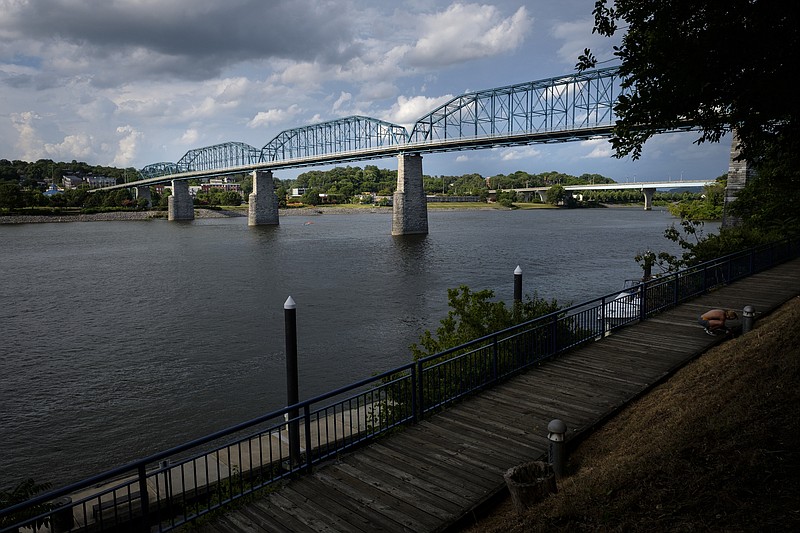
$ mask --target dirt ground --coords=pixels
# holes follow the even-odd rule
[[[571,451],[567,475],[558,482],[558,493],[518,514],[508,497],[483,519],[464,531],[475,532],[591,531],[800,531],[800,352],[797,334],[800,318],[800,297],[796,297],[773,313],[758,320],[752,331],[715,347],[613,418]]]

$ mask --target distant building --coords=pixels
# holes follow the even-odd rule
[[[62,182],[64,189],[76,189],[80,187],[84,183],[82,177],[75,175],[67,175],[62,177]]]
[[[84,181],[88,184],[90,188],[100,188],[105,187],[112,186],[117,184],[116,178],[112,178],[103,176],[84,176]]]
[[[211,190],[219,190],[241,192],[241,184],[237,182],[228,181],[228,178],[217,179],[219,178],[211,178],[208,183],[201,185],[203,192],[207,192]]]
[[[90,188],[98,188],[116,185],[116,180],[117,179],[103,176],[92,176],[66,175],[62,177],[62,182],[65,189],[75,189],[83,186],[87,186]]]

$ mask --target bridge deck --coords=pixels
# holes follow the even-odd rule
[[[547,423],[556,417],[565,421],[569,429],[568,439],[592,429],[615,412],[722,339],[707,336],[697,324],[696,317],[709,307],[740,308],[752,304],[759,313],[769,312],[800,292],[800,260],[795,260],[696,299],[645,322],[625,328],[601,341],[571,352],[406,429],[320,467],[311,474],[286,482],[279,490],[204,522],[200,528],[203,532],[308,531],[440,531],[448,529],[485,502],[505,490],[503,475],[512,466],[544,457],[547,450]]]

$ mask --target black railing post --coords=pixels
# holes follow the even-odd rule
[[[674,300],[673,307],[675,307],[679,304],[680,300],[680,299],[679,276],[677,272],[674,275]]]
[[[492,382],[497,381],[499,374],[499,352],[498,339],[496,335],[493,338],[493,354],[492,377]]]
[[[306,404],[304,407],[303,417],[304,416],[305,437],[306,459],[306,463],[307,473],[311,473],[313,464],[311,430],[311,422],[310,405]]]
[[[702,292],[704,295],[707,291],[707,285],[708,267],[708,263],[704,263],[702,273]]]
[[[417,385],[418,378],[417,371],[417,365],[416,363],[411,366],[411,375],[410,377],[411,381],[410,388],[411,404],[411,408],[412,422],[415,423],[418,421],[418,405],[417,394],[418,396]]]
[[[727,279],[725,280],[725,284],[730,284],[732,280],[732,268],[733,258],[729,258],[727,261],[727,276],[726,274]]]
[[[607,331],[606,314],[606,298],[607,297],[603,296],[600,301],[599,315],[600,317],[600,329],[599,334],[601,338],[605,336]],[[610,330],[610,328],[607,329]]]
[[[297,353],[296,308],[295,302],[290,295],[284,304],[285,316],[286,363],[287,397],[287,406],[296,405],[299,401],[299,395]],[[289,454],[290,464],[294,465],[299,463],[300,455],[299,416],[299,410],[295,408],[288,411]]]
[[[138,481],[141,504],[141,509],[142,513],[140,527],[140,531],[149,533],[150,529],[149,522],[150,524],[149,507],[149,496],[147,482],[146,465],[141,463],[138,467]]]
[[[424,383],[423,367],[421,361],[417,361],[416,365],[417,373],[416,371],[417,379],[417,390],[414,392],[417,396],[417,414],[416,421],[421,420],[423,417],[425,408],[424,395],[425,388]]]
[[[644,282],[639,285],[640,299],[640,321],[646,321],[647,307],[646,303],[647,301],[647,292],[646,288],[648,283]]]

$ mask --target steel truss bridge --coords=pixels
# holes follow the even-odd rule
[[[572,141],[609,136],[616,120],[613,105],[622,92],[616,66],[464,94],[454,98],[419,119],[409,133],[403,126],[364,116],[352,116],[283,131],[259,149],[242,142],[230,142],[189,150],[179,161],[154,163],[140,170],[142,180],[107,189],[161,183],[169,181],[240,173],[375,159],[405,154],[418,154],[521,145]]]

